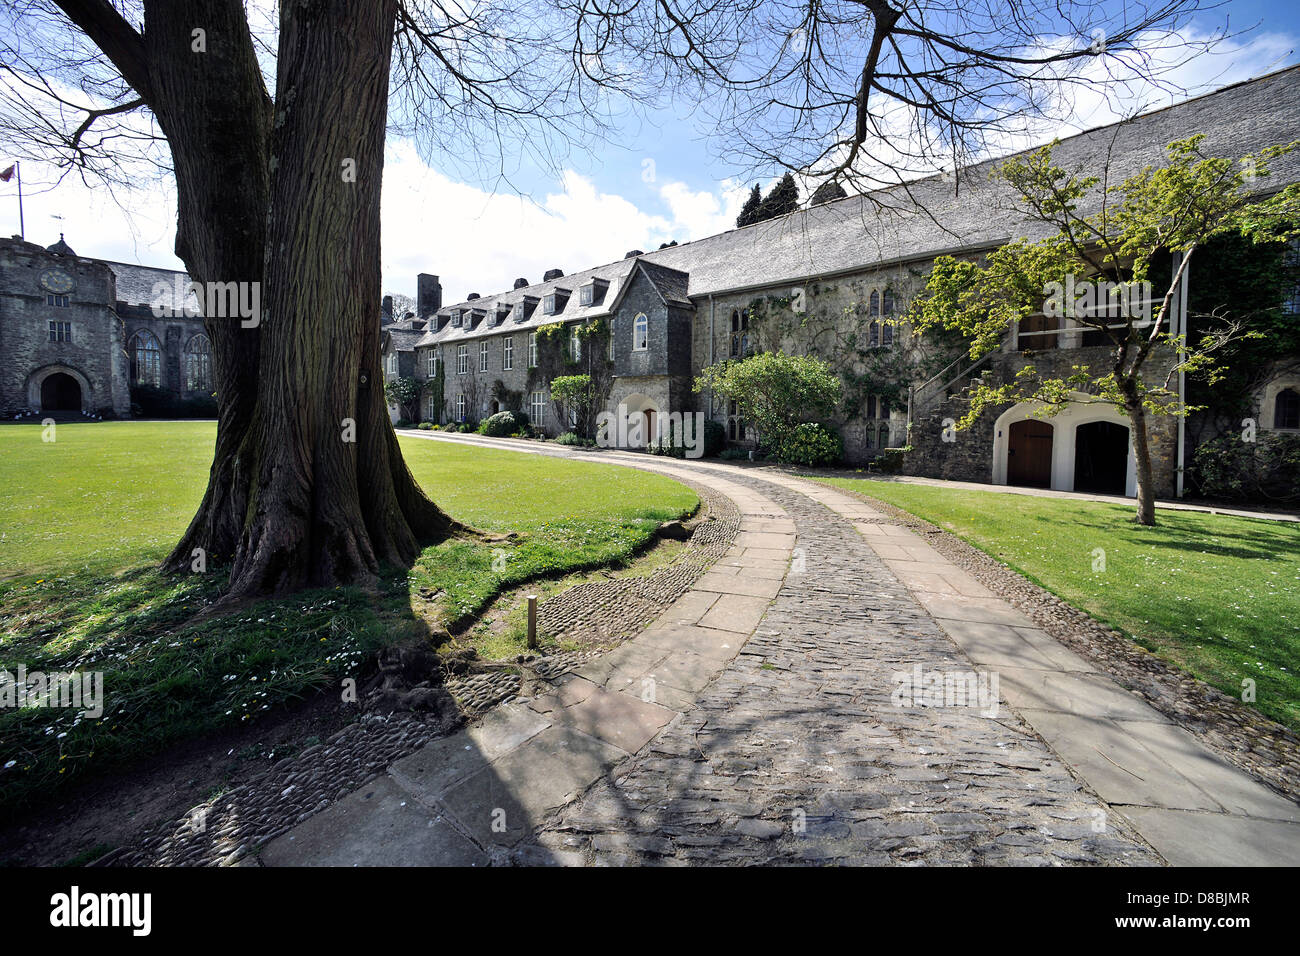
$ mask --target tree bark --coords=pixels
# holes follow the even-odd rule
[[[187,531],[165,563],[168,570],[189,570],[197,549],[210,561],[231,561],[230,599],[290,591],[305,586],[372,582],[381,562],[410,564],[422,545],[460,529],[423,494],[406,467],[387,414],[379,360],[379,205],[395,0],[286,0],[282,5],[276,106],[266,92],[241,0],[146,0],[143,33],[76,0],[64,0],[69,15],[96,28],[91,35],[140,90],[170,144],[178,194],[177,252],[194,282],[257,282],[262,308],[259,325],[244,325],[239,316],[205,315],[219,410],[216,445],[205,496]],[[355,180],[344,178],[344,160],[354,163]],[[202,51],[193,31],[202,29]]]
[[[381,562],[411,564],[423,542],[448,533],[455,525],[423,495],[407,470],[388,417],[379,356],[380,203],[390,61],[397,0],[287,0],[282,4],[276,102],[272,136],[261,357],[254,417],[239,455],[251,478],[246,512],[234,556],[228,597],[239,598],[312,586],[372,582]]]
[[[1146,410],[1141,401],[1135,385],[1128,384],[1123,390],[1126,412],[1131,420],[1136,472],[1136,513],[1133,520],[1140,525],[1155,526],[1155,509],[1154,484],[1146,417]]]

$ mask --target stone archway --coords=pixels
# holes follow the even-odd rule
[[[94,409],[94,392],[88,380],[82,373],[71,367],[57,364],[38,369],[29,375],[26,388],[28,405],[31,409],[52,412],[88,412]]]
[[[1079,399],[1051,418],[1041,418],[1042,407],[1033,403],[1022,403],[1006,410],[995,421],[992,454],[992,483],[997,484],[1028,485],[1073,492],[1079,480],[1083,484],[1076,490],[1120,494],[1132,497],[1136,494],[1136,463],[1132,448],[1129,419],[1117,410],[1084,393],[1075,393]],[[1046,481],[1042,472],[1044,454],[1050,462]],[[1034,461],[1027,462],[1021,450],[1027,436],[1030,442],[1024,449]],[[1037,422],[1040,428],[1029,425],[1024,422]],[[1022,460],[1012,464],[1019,454]]]
[[[1098,420],[1079,424],[1075,432],[1074,491],[1124,495],[1126,490],[1128,452],[1130,441],[1129,428],[1116,422]]]
[[[82,396],[80,384],[71,376],[63,372],[57,372],[46,377],[41,386],[41,409],[43,413],[53,412],[80,411],[82,406]]]

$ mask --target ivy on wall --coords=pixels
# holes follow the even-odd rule
[[[892,316],[870,316],[868,295],[837,308],[829,296],[840,291],[840,285],[811,284],[805,292],[803,313],[795,313],[793,295],[769,295],[752,299],[744,311],[749,320],[749,333],[759,350],[791,350],[816,356],[826,362],[845,387],[839,412],[845,423],[865,419],[869,396],[882,396],[892,407],[905,407],[910,384],[929,378],[960,353],[960,342],[927,342],[923,348],[918,342],[903,342],[901,311]],[[893,346],[873,346],[870,341],[870,323],[874,321],[894,327]]]

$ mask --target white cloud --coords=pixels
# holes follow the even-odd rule
[[[745,192],[728,181],[715,192],[693,190],[677,180],[656,186],[667,214],[649,212],[623,196],[599,191],[591,180],[571,171],[564,174],[559,189],[536,204],[513,194],[492,194],[450,179],[425,165],[408,142],[389,146],[383,194],[384,291],[414,294],[416,273],[429,272],[440,276],[446,302],[461,301],[470,291],[486,295],[509,289],[517,276],[537,282],[550,267],[574,272],[618,259],[631,249],[652,250],[671,239],[682,243],[732,228]]]

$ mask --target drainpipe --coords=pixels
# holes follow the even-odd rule
[[[709,365],[713,366],[715,358],[715,308],[714,295],[710,292],[709,297]],[[711,387],[708,391],[709,418],[711,421],[715,413],[714,396]]]
[[[1180,280],[1177,298],[1178,335],[1180,347],[1185,347],[1187,332],[1188,286],[1191,267],[1187,267]],[[1181,499],[1184,495],[1184,478],[1186,431],[1186,414],[1179,414],[1177,425],[1176,497]],[[1180,367],[1178,378],[1178,394],[1180,410],[1185,406],[1185,371]],[[1173,267],[1175,272],[1182,263],[1183,253],[1174,253]]]

